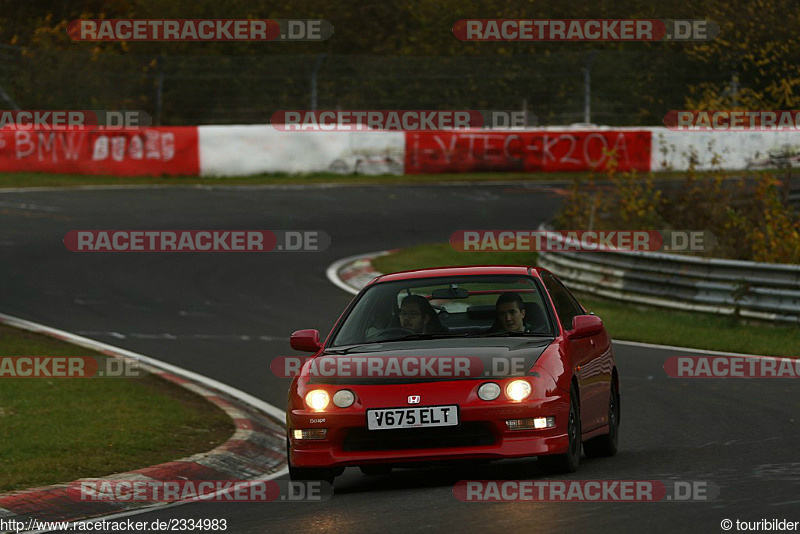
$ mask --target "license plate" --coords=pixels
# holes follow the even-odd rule
[[[450,406],[440,406],[405,408],[377,409],[367,411],[368,430],[450,426],[458,425],[458,405]]]

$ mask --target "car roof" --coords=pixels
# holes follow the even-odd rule
[[[372,283],[440,277],[484,275],[528,275],[530,271],[534,276],[538,277],[540,271],[545,270],[538,267],[531,266],[509,265],[478,265],[474,266],[455,266],[403,271],[395,273],[382,275],[376,278]]]

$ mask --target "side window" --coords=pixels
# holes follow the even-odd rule
[[[584,313],[574,298],[564,286],[552,275],[548,273],[541,273],[545,285],[553,301],[556,311],[561,322],[566,330],[571,330],[573,326],[573,318]]]
[[[559,281],[561,280],[556,279],[556,283],[564,289],[568,296],[570,300],[575,311],[575,315],[582,315],[587,313],[568,289]]]

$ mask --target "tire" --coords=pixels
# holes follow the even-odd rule
[[[287,437],[286,445],[287,449],[287,462],[289,469],[289,475],[291,480],[296,481],[325,481],[332,485],[336,476],[342,474],[344,468],[309,468],[295,467],[291,465],[289,446],[289,441]]]
[[[571,473],[576,471],[579,465],[581,453],[581,437],[582,433],[580,417],[580,409],[576,390],[573,385],[570,390],[570,407],[568,423],[568,449],[567,453],[539,456],[538,461],[541,468],[545,473],[552,474]]]
[[[392,473],[392,467],[378,464],[379,465],[364,465],[360,467],[362,474],[370,476],[379,475],[386,475]]]
[[[609,402],[609,433],[592,439],[584,443],[584,451],[587,457],[595,458],[602,457],[610,457],[616,455],[618,448],[618,436],[620,417],[620,401],[616,383],[612,380]]]

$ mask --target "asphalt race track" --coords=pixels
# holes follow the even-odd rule
[[[351,297],[326,279],[325,270],[334,260],[364,252],[446,240],[459,229],[533,229],[552,215],[560,199],[547,185],[499,185],[193,188],[82,190],[0,193],[0,312],[52,326],[155,357],[227,383],[283,408],[289,379],[273,377],[268,366],[273,357],[291,354],[287,337],[298,328],[317,328],[325,335]],[[708,502],[608,503],[463,503],[454,498],[452,484],[463,479],[541,479],[535,459],[478,466],[399,470],[390,475],[366,477],[353,468],[337,479],[335,496],[325,503],[195,503],[142,514],[135,520],[225,518],[232,533],[331,531],[484,531],[633,532],[719,532],[721,520],[800,519],[800,398],[791,379],[669,379],[662,364],[674,351],[617,346],[622,398],[621,452],[614,459],[584,460],[578,473],[560,478],[579,480],[613,479],[707,481],[721,487],[718,499]],[[333,240],[327,251],[312,253],[72,253],[61,242],[68,230],[106,230],[229,229],[324,230]]]

